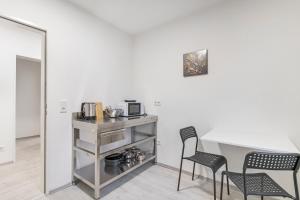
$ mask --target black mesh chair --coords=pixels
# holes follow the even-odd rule
[[[180,130],[180,134],[183,144],[180,167],[178,183],[177,191],[179,191],[181,177],[183,160],[188,160],[193,162],[193,169],[192,180],[194,180],[195,166],[196,163],[203,165],[212,169],[213,174],[214,194],[214,199],[216,200],[216,185],[215,174],[218,169],[224,165],[226,166],[226,172],[228,169],[227,161],[224,156],[206,153],[204,152],[197,151],[198,141],[198,137],[195,128],[191,126],[192,127],[187,127]],[[195,154],[191,156],[187,157],[184,157],[185,145],[186,140],[191,138],[195,138],[196,140]],[[228,194],[230,193],[229,189],[229,185],[227,184],[227,188]],[[227,179],[227,183],[228,183],[228,177]]]
[[[247,200],[247,196],[251,195],[260,196],[262,200],[264,199],[264,196],[273,196],[284,197],[292,199],[299,200],[298,186],[296,173],[297,174],[299,167],[299,163],[300,154],[267,153],[257,152],[253,152],[246,155],[243,168],[243,172],[241,173],[230,172],[226,171],[222,172],[221,187],[221,200],[222,200],[223,186],[223,179],[225,174],[233,182],[244,195],[244,200]],[[278,170],[293,171],[293,175],[295,191],[295,197],[294,197],[288,193],[278,184],[269,176],[265,173],[246,173],[247,168],[248,169],[273,170]]]

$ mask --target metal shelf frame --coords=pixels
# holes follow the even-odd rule
[[[72,128],[72,169],[73,185],[78,181],[81,181],[90,187],[94,190],[94,199],[100,199],[100,189],[104,187],[126,175],[136,169],[152,161],[155,164],[157,160],[157,123],[158,119],[157,116],[143,116],[130,119],[130,118],[107,119],[101,122],[93,121],[86,121],[79,118],[80,113],[73,113]],[[153,147],[151,154],[147,154],[146,159],[115,175],[108,176],[104,171],[104,160],[105,156],[115,153],[123,152],[125,149],[137,146],[140,146],[148,144],[153,141]],[[131,142],[117,147],[104,152],[100,152],[101,140],[101,136],[107,133],[126,128],[126,129],[131,128]],[[77,169],[77,163],[78,157],[76,152],[81,152],[89,155],[89,157],[93,159],[93,164]],[[139,128],[146,125],[151,125],[151,130],[146,131],[138,131]],[[141,139],[133,140],[133,134],[144,136]],[[89,140],[84,142],[82,135],[88,136]],[[77,145],[81,142],[87,144],[86,146]]]

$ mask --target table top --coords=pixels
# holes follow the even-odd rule
[[[260,150],[265,151],[275,152],[292,153],[300,153],[299,149],[296,146],[288,137],[287,135],[271,135],[267,133],[260,133],[241,131],[231,131],[215,130],[211,130],[200,138],[202,141],[206,141],[224,144],[242,147]]]

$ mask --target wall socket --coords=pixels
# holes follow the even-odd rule
[[[161,143],[158,139],[156,142],[158,146],[162,144]]]
[[[157,100],[154,101],[154,106],[161,106],[161,102]]]

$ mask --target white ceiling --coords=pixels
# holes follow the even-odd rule
[[[158,26],[176,19],[187,16],[199,10],[203,9],[223,0],[67,0],[83,8],[94,15],[112,24],[122,30],[131,34],[137,34],[148,30],[156,26]]]

